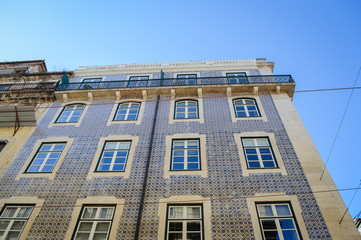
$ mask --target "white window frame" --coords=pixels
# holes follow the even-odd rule
[[[85,116],[87,111],[88,111],[89,105],[92,102],[86,101],[73,101],[69,102],[64,102],[60,105],[62,106],[58,106],[58,110],[54,117],[50,123],[48,127],[49,128],[51,128],[57,126],[57,127],[62,126],[72,126],[79,127]],[[84,105],[84,108],[77,122],[63,122],[65,123],[56,122],[62,113],[64,108],[70,105]]]
[[[204,226],[203,219],[203,206],[199,204],[185,205],[175,205],[169,204],[167,207],[167,224],[166,222],[167,230],[166,239],[168,240],[169,239],[170,231],[169,227],[171,222],[182,222],[182,231],[172,231],[172,233],[182,233],[182,240],[187,240],[187,233],[199,233],[201,237],[201,240],[203,240],[203,224]],[[198,218],[188,218],[187,215],[187,209],[190,207],[196,207],[200,209],[200,217]],[[171,213],[170,209],[173,208],[178,208],[176,207],[181,207],[183,208],[182,212],[183,214],[182,218],[171,218],[170,213]],[[200,231],[187,231],[187,223],[190,222],[200,222]]]
[[[109,227],[107,233],[106,231],[107,236],[106,239],[110,238],[109,237],[113,221],[115,210],[115,206],[99,205],[85,205],[83,207],[78,220],[76,229],[74,233],[73,239],[76,239],[76,237],[79,232],[79,228],[81,224],[81,223],[86,222],[92,223],[92,226],[89,235],[89,239],[93,239],[94,236],[96,232],[95,233],[96,228],[99,223],[105,222],[109,223]],[[102,208],[109,208],[113,209],[111,219],[104,219],[99,217]],[[95,208],[97,209],[96,214],[94,218],[84,218],[84,213],[86,208]],[[105,231],[101,232],[105,234]]]
[[[113,124],[129,124],[134,123],[132,124],[140,125],[142,120],[143,114],[144,116],[145,107],[147,103],[145,100],[146,99],[125,99],[127,100],[123,100],[115,101],[111,112],[107,122],[107,126],[109,126]],[[120,104],[124,104],[125,103],[139,103],[140,105],[138,112],[138,115],[136,120],[114,120]]]
[[[199,117],[199,111],[198,102],[197,100],[189,99],[183,99],[185,100],[181,100],[175,101],[174,116],[175,119],[198,119]],[[191,102],[196,103],[195,107],[196,109],[196,117],[194,118],[189,118],[189,107],[190,109],[189,103]],[[185,117],[183,118],[179,118],[177,117],[177,113],[179,109],[183,109],[184,107],[184,111]],[[183,102],[185,103],[185,106],[178,106],[179,102],[180,103]],[[193,107],[195,106],[190,106]]]
[[[261,230],[263,235],[263,239],[266,239],[265,232],[269,232],[270,231],[274,232],[277,231],[278,235],[280,238],[280,240],[288,240],[283,237],[283,231],[295,231],[298,238],[298,240],[301,240],[300,235],[298,231],[298,226],[295,218],[293,212],[291,204],[288,202],[282,202],[276,203],[270,202],[266,203],[262,202],[260,203],[256,203],[257,212]],[[276,208],[276,206],[285,206],[283,205],[287,205],[290,215],[284,216],[278,216]],[[259,207],[262,206],[270,206],[272,211],[273,216],[260,216],[260,211]],[[288,220],[292,220],[294,227],[293,229],[288,229],[282,230],[280,222],[281,219]],[[276,227],[276,229],[266,229],[268,230],[263,229],[262,220],[274,220]]]
[[[208,176],[207,164],[206,141],[206,135],[197,133],[184,133],[171,135],[166,136],[166,142],[165,140],[166,147],[166,151],[164,163],[164,178],[169,178],[174,175],[200,175],[205,178],[209,177]],[[171,170],[172,156],[172,146],[173,140],[183,140],[181,139],[194,140],[199,140],[199,152],[200,156],[199,160],[201,169],[197,170]]]
[[[105,141],[100,158],[99,159],[98,164],[96,170],[96,172],[124,172],[126,168],[129,155],[132,144],[132,140],[126,141],[122,140],[124,141]],[[126,155],[124,164],[124,169],[122,170],[113,170],[117,156],[116,156],[118,152],[126,152]],[[101,170],[99,169],[105,152],[113,152],[113,154],[109,169],[110,170]],[[125,143],[129,143],[129,148],[125,150],[126,149],[116,149],[106,150],[105,148],[108,143],[116,143],[118,147],[121,143]]]
[[[211,203],[211,198],[205,198],[201,196],[197,195],[180,195],[178,196],[173,196],[166,198],[159,199],[158,216],[159,217],[158,240],[162,240],[166,239],[167,225],[168,227],[167,220],[167,210],[169,205],[201,205],[203,209],[202,208],[203,214],[203,239],[207,240],[212,239],[212,225],[211,221],[212,217],[211,210],[212,212]]]
[[[257,193],[253,196],[246,199],[247,203],[248,211],[251,217],[251,220],[254,232],[254,238],[258,240],[259,239],[263,239],[263,235],[260,224],[257,207],[256,207],[258,203],[270,203],[268,204],[283,202],[288,202],[292,206],[293,214],[294,218],[297,223],[298,227],[298,233],[302,238],[304,240],[310,240],[306,226],[303,218],[302,211],[301,206],[300,208],[299,200],[297,195],[290,195],[283,192],[279,192],[275,193]]]
[[[198,139],[173,139],[172,144],[172,157],[171,162],[170,171],[197,171],[201,170],[202,166],[201,167],[201,162],[200,158],[201,158],[200,154],[201,150],[200,145],[200,140]],[[189,151],[193,151],[191,150],[197,150],[198,153],[197,156],[198,161],[196,163],[198,164],[198,168],[196,169],[188,169],[188,161]],[[174,152],[176,151],[182,151],[184,155],[183,156],[184,161],[183,162],[184,169],[174,169],[174,165],[178,163],[175,161],[174,160],[175,156]],[[197,141],[197,148],[188,148],[188,145],[189,141]],[[175,143],[178,142],[184,142],[184,148],[178,148],[180,149],[175,148]],[[195,155],[190,155],[193,156]]]
[[[114,121],[137,121],[139,116],[139,114],[141,107],[142,103],[140,102],[123,102],[118,104],[117,109],[114,115],[113,120]],[[116,120],[116,118],[120,109],[119,107],[122,105],[124,105],[127,104],[126,112],[125,117],[123,120]],[[136,119],[129,120],[128,117],[129,117],[129,113],[131,109],[135,109],[134,107],[132,108],[132,104],[137,104],[137,110]]]
[[[267,122],[268,120],[266,115],[261,101],[259,95],[247,94],[243,94],[245,95],[237,96],[233,96],[227,97],[228,99],[228,104],[230,112],[232,122],[234,123],[239,121],[252,120],[263,120],[261,121]],[[233,101],[237,99],[253,99],[255,102],[257,106],[258,110],[258,112],[260,116],[256,117],[237,117]]]
[[[238,118],[253,118],[262,117],[258,108],[256,100],[252,98],[235,98],[237,99],[233,99],[233,105],[235,113],[235,116]],[[239,116],[237,116],[236,102],[240,102],[238,101],[242,101],[242,106],[244,107],[244,111],[246,115],[245,117]],[[250,110],[247,108],[251,105],[247,105],[246,102],[246,100],[250,100],[253,101],[253,104],[250,106],[254,106],[256,109],[256,113],[257,111],[258,116],[250,116]]]
[[[270,162],[272,161],[274,165],[274,167],[268,167],[271,168],[278,168],[277,160],[275,158],[272,147],[268,138],[266,137],[253,137],[249,138],[242,138],[242,144],[247,163],[247,167],[250,169],[252,169],[269,168],[264,166],[264,162],[262,158],[262,153],[260,152],[260,148],[268,148],[270,152],[271,153],[267,154],[272,156],[272,160],[267,160],[265,161]],[[256,154],[252,154],[252,155],[257,155],[258,159],[258,161],[257,161],[260,165],[261,166],[256,168],[254,167],[250,167],[250,161],[247,156],[251,155],[251,154],[247,154],[246,150],[249,149],[254,149],[256,152]],[[267,145],[266,146],[258,145],[258,141],[256,140],[265,140],[267,141]],[[245,146],[245,141],[248,140],[252,140],[254,146]],[[255,161],[251,161],[252,162],[257,162]]]
[[[203,98],[178,98],[176,99],[171,99],[170,101],[169,120],[169,124],[173,124],[179,122],[187,122],[192,121],[202,123],[204,123],[204,115]],[[199,118],[175,118],[176,110],[176,102],[182,101],[186,101],[184,100],[193,101],[197,101],[198,117]]]
[[[65,106],[64,106],[61,112],[58,116],[57,121],[56,119],[55,123],[77,123],[81,117],[85,109],[86,105],[84,104],[69,104]],[[70,122],[70,120],[73,116],[75,112],[79,112],[78,107],[83,107],[83,109],[81,109],[81,112],[79,116],[78,117],[77,121],[74,121]],[[68,116],[66,121],[64,122],[58,122],[59,119],[63,117],[62,116],[64,112],[70,112],[69,116]],[[75,107],[75,109],[69,110],[66,109],[70,107]]]
[[[0,221],[5,221],[9,222],[9,223],[2,236],[2,238],[3,238],[7,237],[15,221],[19,221],[24,222],[24,224],[21,230],[19,230],[15,232],[20,232],[17,239],[19,239],[20,238],[27,223],[34,209],[34,205],[5,205],[1,212],[0,219]],[[14,216],[12,217],[3,217],[1,216],[7,208],[17,208],[15,211]],[[25,219],[25,217],[21,218],[17,216],[19,213],[21,209],[22,208],[31,208],[31,210],[29,214]]]

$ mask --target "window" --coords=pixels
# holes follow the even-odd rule
[[[125,171],[125,169],[130,149],[131,145],[131,141],[107,141],[104,146],[103,149],[96,171]]]
[[[198,113],[198,101],[194,100],[182,100],[180,101],[176,101],[175,112],[175,119],[194,119],[199,118]]]
[[[132,102],[128,102],[130,103],[120,103],[117,108],[116,113],[113,120],[116,121],[126,121],[137,120],[140,108],[141,103]]]
[[[148,80],[149,80],[149,76],[130,76],[129,81],[127,87],[142,87],[147,86]]]
[[[84,77],[83,82],[80,87],[80,89],[88,89],[97,88],[100,83],[102,80],[102,78],[85,78]]]
[[[75,123],[79,121],[79,119],[83,112],[85,108],[85,105],[83,104],[73,104],[64,107],[61,113],[56,121],[56,123]]]
[[[77,240],[78,239],[108,239],[110,231],[114,213],[115,207],[111,206],[85,206],[82,210],[77,226],[73,239]]]
[[[178,74],[177,77],[177,83],[181,84],[182,85],[196,85],[197,83],[197,75],[195,74]]]
[[[0,141],[0,152],[3,150],[6,144],[6,142],[4,141]]]
[[[203,220],[202,205],[168,205],[167,226],[167,231],[166,240],[203,240]]]
[[[200,151],[199,143],[199,139],[192,139],[190,140],[173,140],[172,149],[172,153],[171,170],[201,170],[200,159],[199,149]]]
[[[236,115],[236,117],[260,117],[260,114],[255,100],[253,99],[243,98],[245,99],[237,99],[233,100],[233,104]]]
[[[268,138],[242,138],[243,149],[245,154],[248,167],[249,168],[276,168],[278,167],[276,163],[272,149],[269,143],[269,142]]]
[[[66,143],[43,143],[40,147],[32,161],[30,165],[26,171],[28,173],[48,173],[52,172],[53,169],[62,152],[64,148]]]
[[[0,216],[0,239],[10,239],[14,240],[19,239],[20,236],[29,218],[29,217],[33,210],[33,206],[6,206],[4,210],[2,212]]]
[[[229,84],[233,84],[248,83],[247,79],[246,74],[245,72],[237,72],[235,73],[226,73],[226,76]]]
[[[297,228],[298,228],[291,207],[290,203],[257,203],[257,210],[263,237],[266,240],[271,240],[275,239],[284,240],[299,240],[300,238]]]

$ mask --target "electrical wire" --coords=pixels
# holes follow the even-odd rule
[[[358,72],[358,73],[354,82],[354,84],[351,92],[347,103],[345,109],[340,123],[337,131],[333,142],[329,153],[326,161],[322,172],[320,178],[321,181],[326,169],[328,163],[330,159],[330,157],[332,153],[337,139],[341,128],[350,103],[352,96],[358,80],[361,70],[361,65]]]

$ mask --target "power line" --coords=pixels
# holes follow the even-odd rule
[[[119,104],[121,100],[123,102],[130,101],[147,102],[166,101],[185,99],[190,98],[194,99],[217,98],[227,98],[227,96],[222,95],[220,96],[205,96],[201,97],[195,96],[187,96],[174,98],[170,98],[157,100],[148,100],[133,98],[120,100],[120,101],[113,102],[105,103],[94,103],[84,104],[88,106],[103,105],[114,105]],[[353,86],[355,87],[335,88],[316,89],[300,90],[295,90],[294,93],[300,93],[319,92],[331,91],[350,90],[355,90],[361,89],[361,87],[357,87]],[[34,108],[37,109],[42,109],[57,108],[61,108],[65,106],[61,105],[59,106],[38,106]],[[20,112],[24,112],[29,111],[34,109],[32,108],[24,108],[20,110],[17,111]],[[70,101],[69,104],[74,104],[76,103],[76,99]],[[8,110],[0,110],[0,112],[12,112],[14,111]],[[236,97],[238,96],[234,96],[232,97]]]
[[[359,75],[361,71],[361,65],[358,72],[358,73],[354,82],[354,84],[351,92],[347,103],[345,109],[340,123],[337,131],[333,142],[328,156],[324,167],[320,177],[320,180],[322,180],[322,178],[326,169],[328,163],[331,155],[332,153],[341,128],[346,114],[352,97],[353,93],[359,77]]]
[[[353,201],[357,193],[361,186],[361,179],[357,189],[356,190],[351,200],[344,213],[340,221],[339,222],[340,225],[342,221],[348,210],[351,205],[351,204]]]

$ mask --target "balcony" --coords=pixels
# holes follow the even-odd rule
[[[51,100],[55,98],[54,92],[57,85],[59,81],[54,81],[50,82],[36,82],[14,83],[0,83],[0,102],[11,103],[33,103],[38,102],[41,100]]]
[[[79,82],[75,83],[61,84],[57,86],[56,91],[68,91],[81,90],[104,89],[114,89],[137,88],[171,87],[193,87],[211,85],[260,85],[264,84],[271,85],[295,83],[291,75],[260,75],[258,76],[227,77],[205,77],[182,79],[172,78],[160,79],[138,80],[128,80],[110,81],[106,81],[86,83]]]

